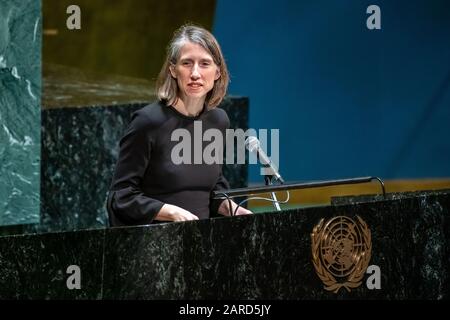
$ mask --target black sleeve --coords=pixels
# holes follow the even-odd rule
[[[218,216],[218,210],[223,200],[216,200],[212,199],[213,197],[213,191],[218,191],[230,189],[230,186],[227,180],[223,175],[223,173],[221,173],[211,193],[210,204],[210,211],[212,216]]]
[[[151,153],[152,141],[152,130],[146,115],[138,111],[133,114],[132,120],[125,134],[120,142],[120,149],[112,186],[113,197],[111,205],[114,215],[122,222],[127,225],[150,224],[164,204],[164,203],[145,195],[141,189],[142,181],[149,163]]]
[[[219,177],[211,193],[210,200],[210,212],[211,216],[218,216],[218,210],[223,200],[212,200],[213,195],[213,191],[218,191],[230,189],[229,183],[223,174],[222,169]],[[228,115],[223,109],[219,109],[222,120],[222,133],[224,138],[223,143],[224,147],[226,144],[227,136],[226,131],[230,126],[230,121]],[[225,158],[225,153],[224,156]]]

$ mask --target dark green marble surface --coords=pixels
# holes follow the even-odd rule
[[[52,233],[37,235],[23,235],[0,237],[0,299],[99,299],[102,295],[101,288],[104,235],[105,230],[61,233]],[[81,289],[68,289],[66,283],[68,277],[67,268],[72,265],[77,265],[81,271]]]
[[[134,227],[127,227],[48,234],[0,237],[0,298],[30,298],[143,299],[313,299],[370,299],[407,300],[424,299],[437,300],[450,298],[450,192],[428,192],[420,195],[398,199],[290,210],[236,217],[225,217],[205,220]],[[319,221],[341,215],[352,217],[357,215],[364,219],[372,233],[372,257],[369,265],[378,265],[381,270],[381,290],[369,290],[366,286],[366,275],[361,286],[348,292],[342,288],[337,294],[324,290],[322,282],[315,273],[312,261],[310,233]],[[63,271],[71,264],[79,264],[82,271],[82,289],[75,292],[64,288],[66,276]]]
[[[40,152],[41,148],[40,137],[41,71],[41,0],[11,0],[9,1],[0,1],[0,164],[0,226],[35,223],[39,221],[40,187]]]
[[[106,230],[105,245],[105,266],[104,284],[104,299],[147,299],[151,296],[155,299],[177,299],[184,296],[184,292],[186,287],[185,278],[184,245],[183,235],[186,223],[172,223],[162,225],[132,228],[113,228]],[[136,282],[143,285],[136,286]],[[123,290],[117,290],[120,286]]]
[[[168,261],[183,261],[180,273],[172,272],[171,282],[182,283],[186,285],[176,298],[199,299],[406,299],[450,299],[449,269],[450,263],[449,238],[450,234],[449,216],[450,200],[449,194],[401,200],[392,200],[361,204],[290,210],[279,213],[274,212],[247,217],[222,218],[185,224],[183,231],[183,252],[181,256],[169,246],[159,247],[165,257],[172,256]],[[381,290],[370,290],[364,285],[349,293],[342,289],[337,295],[324,290],[322,283],[315,273],[311,260],[311,246],[310,233],[321,218],[330,218],[339,215],[353,216],[358,214],[366,221],[372,231],[372,258],[370,263],[381,267]],[[138,281],[124,277],[119,281],[115,280],[116,287],[133,287],[133,292],[118,292],[110,298],[160,298],[146,285],[141,286]],[[140,256],[122,256],[119,261],[115,260],[116,265],[122,272],[133,269],[135,274],[149,273],[149,258],[155,254],[151,254],[135,265]],[[132,252],[137,239],[115,235],[114,240],[125,248],[128,241],[128,251]],[[174,230],[169,239],[180,238],[180,232]],[[155,235],[150,242],[158,242],[158,234]],[[161,285],[153,282],[152,288]]]
[[[344,204],[352,204],[368,202],[374,202],[384,200],[394,200],[412,198],[423,196],[426,196],[430,194],[443,194],[450,193],[450,189],[442,189],[438,190],[425,190],[402,192],[386,193],[384,197],[382,193],[378,194],[358,195],[354,195],[334,197],[331,198],[331,204],[337,205]]]

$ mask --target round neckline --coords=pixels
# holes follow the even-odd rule
[[[202,116],[206,109],[206,105],[204,104],[203,108],[197,116],[188,116],[180,112],[172,105],[167,105],[176,115],[182,118],[189,120],[194,120],[198,119]]]

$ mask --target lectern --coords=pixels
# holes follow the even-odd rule
[[[375,196],[335,198],[328,206],[292,209],[246,216],[224,217],[205,220],[134,227],[126,227],[0,237],[0,298],[118,299],[450,299],[450,213],[450,190],[388,194],[385,199]],[[78,266],[81,273],[81,289],[67,289],[68,267]],[[351,219],[359,229],[359,233],[352,229]],[[353,262],[357,265],[356,269],[346,270]],[[325,238],[313,240],[312,233]],[[351,238],[357,233],[363,238]],[[317,240],[322,244],[318,252]],[[354,261],[353,252],[359,260]]]

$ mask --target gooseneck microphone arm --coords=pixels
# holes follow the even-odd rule
[[[270,177],[271,184],[275,179],[281,183],[285,183],[279,172],[277,167],[271,160],[267,155],[263,149],[261,148],[259,140],[254,136],[248,136],[245,142],[246,149],[250,152],[255,153],[265,172],[264,177]],[[266,185],[268,185],[267,180],[266,181]]]

